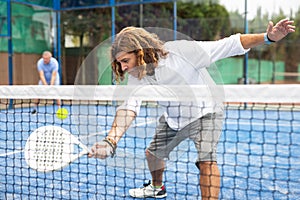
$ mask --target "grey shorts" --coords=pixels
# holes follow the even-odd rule
[[[178,131],[176,131],[170,128],[167,123],[164,116],[160,117],[156,132],[147,150],[156,157],[162,159],[168,158],[171,151],[176,147],[184,140],[188,138],[194,142],[198,155],[196,162],[197,163],[201,161],[217,161],[216,150],[217,152],[217,145],[222,131],[223,121],[223,113],[215,113],[211,114],[208,114],[200,118]]]

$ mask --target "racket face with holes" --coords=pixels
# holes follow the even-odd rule
[[[24,151],[25,155],[25,160],[28,165],[32,168],[38,171],[45,172],[53,171],[58,170],[68,165],[73,161],[83,155],[88,153],[88,149],[74,136],[70,132],[63,128],[56,126],[44,126],[35,130],[30,136],[27,140]],[[81,151],[74,151],[76,145],[81,147]]]

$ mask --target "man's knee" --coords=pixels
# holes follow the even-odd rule
[[[217,167],[217,162],[215,161],[199,161],[195,163],[198,169],[201,171],[208,169],[210,169],[216,167]]]
[[[161,160],[163,160],[157,157],[153,154],[147,149],[146,148],[145,153],[147,160],[151,162],[152,161],[158,162],[156,161]]]
[[[154,155],[151,154],[147,148],[145,151],[146,158],[149,160],[151,160],[155,159]]]

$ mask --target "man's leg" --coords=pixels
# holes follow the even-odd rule
[[[162,186],[163,176],[163,174],[165,166],[165,161],[156,157],[150,153],[148,152],[150,151],[146,150],[146,156],[148,164],[148,169],[150,170],[152,178],[152,185],[155,186]]]
[[[129,193],[132,197],[139,198],[153,197],[156,198],[163,198],[167,196],[166,190],[163,184],[163,175],[165,167],[165,163],[164,158],[167,158],[169,154],[173,149],[175,147],[185,138],[175,138],[178,132],[171,129],[166,122],[163,116],[159,119],[159,123],[156,129],[156,132],[149,146],[146,150],[145,153],[148,165],[148,168],[151,174],[152,178],[152,182],[144,183],[144,187],[140,188],[130,189]]]
[[[199,127],[201,127],[199,133],[189,137],[195,142],[195,146],[198,151],[198,157],[196,165],[200,171],[200,187],[202,198],[202,200],[216,200],[219,198],[220,188],[220,174],[216,160],[218,159],[216,154],[217,150],[217,146],[220,136],[222,132],[223,118],[223,113],[218,113],[216,114],[208,114],[202,117],[199,122],[200,122]]]
[[[147,150],[146,151],[146,156],[148,164],[148,167],[152,176],[152,182],[145,183],[143,187],[141,188],[130,189],[129,192],[130,196],[137,198],[145,198],[150,197],[159,198],[163,198],[167,196],[167,193],[165,188],[162,183],[163,177],[164,167],[165,165],[164,160],[158,158],[153,155]]]
[[[219,198],[220,186],[220,173],[216,162],[212,162],[208,161],[207,162],[203,161],[204,162],[198,162],[198,166],[200,170],[200,187],[202,196],[202,200],[215,200]]]

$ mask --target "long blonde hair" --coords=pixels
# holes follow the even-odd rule
[[[121,66],[116,59],[116,55],[121,52],[131,53],[135,53],[137,60],[137,65],[139,72],[139,79],[141,79],[146,75],[150,75],[154,74],[154,69],[157,65],[160,58],[165,58],[168,53],[163,47],[164,42],[159,39],[157,35],[149,32],[142,28],[132,27],[125,28],[117,34],[111,48],[111,53],[112,67],[117,82],[122,81],[124,78],[125,73],[122,71]]]

